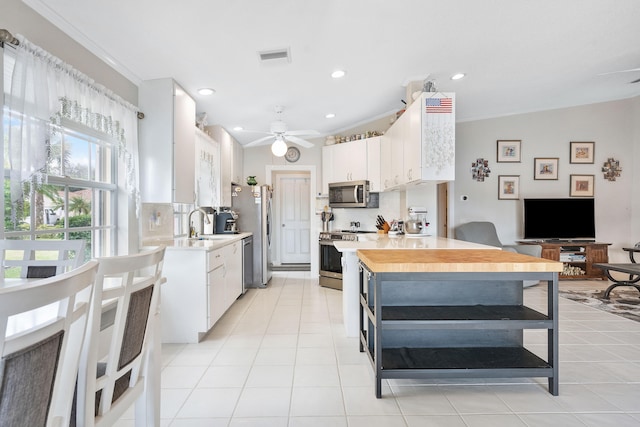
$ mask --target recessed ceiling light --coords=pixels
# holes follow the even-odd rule
[[[330,118],[334,118],[335,116],[335,114],[333,113],[329,113],[325,115],[325,118],[330,119]]]
[[[216,90],[209,88],[202,88],[197,90],[200,95],[204,95],[206,96],[211,95],[216,92],[214,91]]]
[[[337,70],[331,73],[331,77],[335,79],[341,78],[345,76],[346,72],[342,70]]]
[[[232,129],[235,131],[239,131],[243,130],[243,127],[241,126],[237,126]]]
[[[457,80],[461,79],[466,76],[465,75],[464,73],[458,73],[451,76],[451,80]]]

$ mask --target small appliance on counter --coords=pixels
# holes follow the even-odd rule
[[[233,211],[223,211],[216,214],[215,229],[215,234],[236,234],[239,232],[237,228],[237,223],[238,215]]]
[[[408,210],[410,219],[404,222],[404,230],[407,236],[422,236],[426,235],[428,223],[426,220],[427,209],[423,207],[410,207]]]

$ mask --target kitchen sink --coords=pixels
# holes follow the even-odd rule
[[[193,238],[190,238],[190,240],[227,240],[232,238],[236,236],[235,234],[216,234],[214,235],[205,235]]]

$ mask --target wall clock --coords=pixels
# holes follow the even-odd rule
[[[298,148],[292,146],[287,149],[287,151],[285,155],[285,159],[290,162],[295,162],[299,160],[300,156],[300,152]]]

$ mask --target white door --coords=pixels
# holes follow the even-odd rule
[[[310,263],[310,228],[311,224],[310,217],[310,191],[309,187],[310,179],[309,174],[279,174],[276,181],[279,198],[280,240],[280,260],[281,264],[298,263]]]

